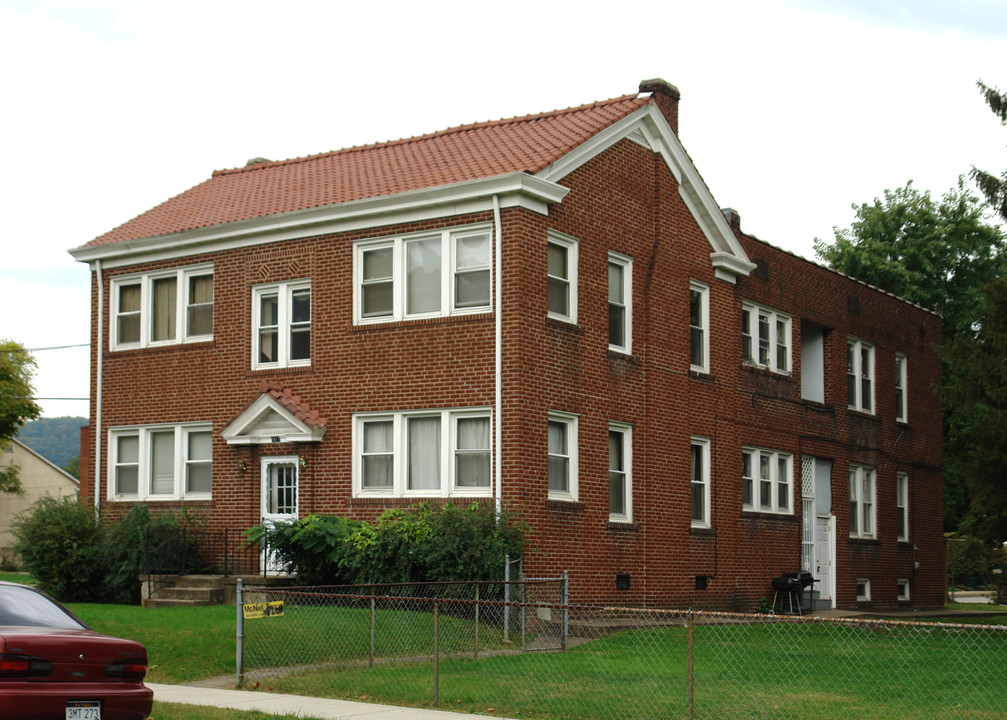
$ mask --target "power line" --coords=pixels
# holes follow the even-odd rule
[[[45,347],[33,348],[16,348],[12,349],[8,348],[4,348],[0,349],[0,352],[14,353],[15,352],[35,352],[51,350],[56,350],[83,347],[90,347],[90,343],[84,343],[78,344]]]

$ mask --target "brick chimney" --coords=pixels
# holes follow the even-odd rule
[[[678,106],[680,98],[680,93],[677,87],[662,79],[657,78],[649,80],[644,80],[639,84],[639,93],[652,93],[656,103],[668,121],[673,131],[678,135]]]

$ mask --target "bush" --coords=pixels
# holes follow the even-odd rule
[[[386,510],[374,524],[333,516],[310,516],[293,522],[253,528],[248,533],[250,542],[265,543],[275,552],[288,571],[294,573],[304,584],[357,584],[444,581],[470,581],[502,578],[505,556],[519,557],[523,550],[527,526],[510,512],[496,513],[490,505],[476,503],[463,507],[450,504],[435,506],[421,503],[410,508]]]

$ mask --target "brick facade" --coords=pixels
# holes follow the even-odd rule
[[[500,493],[504,504],[520,510],[534,530],[524,572],[539,577],[569,569],[573,600],[664,606],[751,609],[772,595],[770,579],[802,564],[802,460],[807,456],[831,461],[831,510],[835,552],[835,605],[857,607],[857,579],[870,579],[872,608],[897,606],[896,580],[909,580],[913,606],[943,604],[940,406],[931,389],[941,372],[933,346],[940,341],[940,319],[927,311],[744,235],[735,221],[734,235],[756,268],[732,282],[718,277],[711,260],[711,245],[664,158],[639,141],[625,137],[561,178],[568,194],[544,214],[525,207],[505,207],[502,211],[502,385]],[[185,505],[217,528],[245,528],[260,523],[260,460],[271,455],[300,457],[298,513],[334,513],[369,519],[409,498],[354,497],[354,418],[357,413],[454,408],[493,408],[495,397],[493,312],[371,324],[354,324],[354,243],[365,239],[473,225],[493,229],[494,213],[484,210],[357,230],[243,245],[175,258],[118,264],[101,272],[104,337],[98,338],[99,274],[93,273],[92,349],[92,373],[102,352],[101,500],[114,514],[130,505],[105,498],[109,474],[108,428],[202,421],[212,426],[212,498],[148,502],[152,509]],[[214,333],[211,341],[127,350],[109,350],[111,281],[114,277],[212,262],[214,279]],[[311,362],[307,368],[252,370],[252,287],[303,278],[311,281]],[[327,421],[321,442],[230,444],[220,435],[262,391],[263,381],[282,383]],[[742,509],[742,450],[745,446],[775,451],[792,458],[789,510],[781,514]],[[790,368],[782,374],[743,363],[741,334],[743,302],[752,302],[791,318]],[[552,230],[577,239],[577,324],[547,318],[547,236]],[[577,418],[578,491],[574,501],[548,499],[548,413],[566,412]],[[632,354],[611,351],[608,344],[608,253],[632,258]],[[632,521],[609,522],[609,423],[631,427]],[[873,539],[849,539],[849,464],[876,469],[876,531]],[[850,336],[871,343],[874,352],[873,413],[847,410],[846,343]],[[695,281],[709,288],[709,372],[690,371],[690,286]],[[691,527],[690,446],[693,436],[709,441],[709,527]],[[802,398],[802,328],[812,328],[823,337],[824,402]],[[908,362],[908,423],[895,421],[895,352]],[[896,477],[909,475],[908,541],[896,539]],[[91,466],[82,461],[81,496],[95,495],[93,439],[82,435]],[[616,576],[628,576],[629,589],[616,589]],[[667,105],[677,128],[677,102]],[[93,395],[91,428],[98,423]]]

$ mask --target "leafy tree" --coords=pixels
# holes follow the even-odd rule
[[[1007,169],[998,177],[990,173],[980,170],[973,166],[970,172],[970,176],[996,212],[1007,221]],[[1002,92],[997,88],[992,88],[979,81],[977,85],[983,95],[986,102],[994,114],[998,116],[1002,125],[1007,125],[1007,93]]]
[[[32,382],[36,365],[34,358],[26,351],[22,345],[12,340],[2,340],[0,344],[0,449],[2,449],[26,422],[40,416],[42,409],[33,401],[34,391]],[[0,468],[0,492],[21,494],[21,487],[17,466],[13,464]]]
[[[79,480],[80,476],[80,456],[76,455],[68,460],[63,468],[68,473]]]
[[[987,300],[982,287],[989,278],[1003,276],[1007,267],[1007,245],[999,227],[987,221],[987,209],[962,179],[938,201],[909,183],[903,188],[885,191],[884,198],[854,207],[857,215],[850,229],[836,229],[834,242],[815,241],[816,254],[833,268],[937,312],[943,316],[943,343],[950,346],[960,339],[975,338],[974,321],[987,312]],[[966,481],[969,452],[966,429],[976,425],[976,406],[964,404],[944,393],[945,526],[953,531],[969,508],[971,484]],[[955,385],[969,371],[951,357],[943,357],[942,384],[945,388]]]

